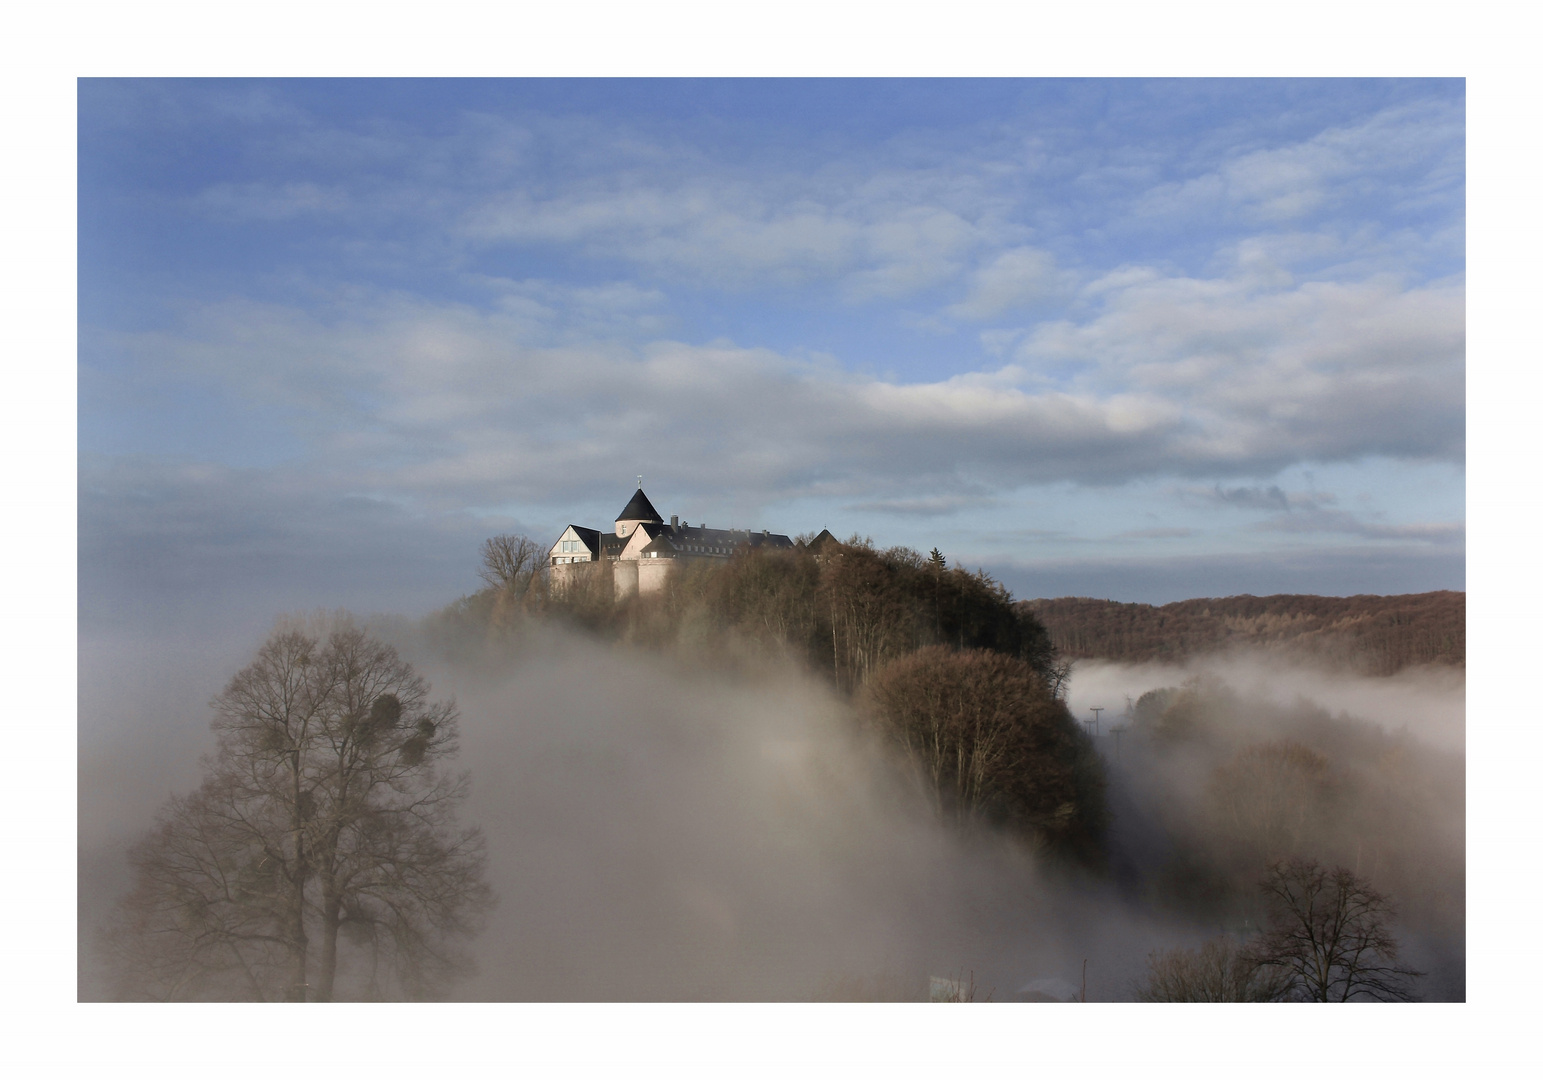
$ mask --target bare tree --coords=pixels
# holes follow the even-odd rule
[[[1315,861],[1294,857],[1271,864],[1260,885],[1271,907],[1269,927],[1249,949],[1258,965],[1284,971],[1290,978],[1295,998],[1319,1002],[1362,1000],[1398,1001],[1413,1000],[1412,981],[1422,973],[1398,965],[1398,944],[1389,927],[1395,912],[1390,901],[1349,870],[1339,867],[1329,871]]]
[[[1137,999],[1150,1002],[1270,1002],[1283,1000],[1292,989],[1292,980],[1288,973],[1262,965],[1247,949],[1239,949],[1228,936],[1206,941],[1199,949],[1156,950],[1149,955],[1146,980],[1137,988]]]
[[[478,831],[457,828],[454,815],[467,790],[466,776],[443,773],[437,766],[457,750],[457,715],[453,702],[430,703],[427,683],[391,648],[344,620],[322,637],[298,626],[276,631],[213,703],[219,744],[199,790],[164,806],[155,829],[130,853],[136,882],[109,937],[124,996],[332,1000],[345,955],[357,961],[355,994],[418,997],[431,993],[465,965],[455,941],[474,932],[492,896],[483,879],[483,843]]]
[[[1064,701],[1068,690],[1073,661],[1057,657],[1050,665],[1047,682],[1053,698]]]
[[[523,596],[540,577],[545,568],[547,550],[528,537],[514,534],[502,534],[485,540],[481,549],[482,564],[478,576],[492,587],[513,593],[517,597]]]
[[[876,671],[865,686],[864,708],[881,731],[906,751],[921,771],[940,811],[962,817],[987,816],[1026,826],[1043,839],[1075,847],[1092,845],[1102,828],[1105,810],[1103,773],[1089,741],[1040,675],[1023,659],[984,650],[957,652],[941,645],[913,652]]]
[[[962,971],[955,977],[929,976],[929,1001],[936,1003],[967,1003],[976,1002],[979,991],[972,968],[967,974]],[[988,990],[981,1000],[989,1002],[994,991]]]
[[[902,574],[884,556],[856,543],[856,537],[845,548],[840,559],[826,564],[821,583],[830,622],[833,672],[838,685],[854,690],[873,671],[912,648],[916,637],[915,615],[905,593]]]

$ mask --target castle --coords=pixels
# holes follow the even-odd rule
[[[656,593],[683,560],[725,559],[742,550],[794,547],[794,542],[786,535],[741,530],[709,529],[703,523],[693,527],[673,515],[666,525],[640,486],[615,520],[614,531],[606,532],[570,524],[548,551],[554,585],[568,581],[581,564],[599,564],[600,572],[610,571],[617,599],[630,595]]]

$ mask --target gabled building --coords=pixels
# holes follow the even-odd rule
[[[634,593],[654,593],[682,561],[701,559],[727,559],[739,552],[755,549],[790,548],[795,544],[787,535],[732,529],[710,529],[704,524],[692,526],[673,515],[666,524],[640,486],[616,519],[610,533],[569,524],[548,553],[554,582],[559,585],[577,573],[610,572],[618,598]],[[600,564],[580,570],[580,564]]]

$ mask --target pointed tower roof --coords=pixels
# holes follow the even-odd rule
[[[817,553],[833,548],[839,550],[843,545],[825,528],[808,544],[808,550]]]
[[[662,519],[640,487],[615,520],[619,521],[646,521],[662,523]]]

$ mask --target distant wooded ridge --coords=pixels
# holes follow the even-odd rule
[[[1310,595],[1241,596],[1185,600],[1161,606],[1078,597],[1020,601],[1046,627],[1056,648],[1067,658],[1179,662],[1198,655],[1239,647],[1262,647],[1289,653],[1297,658],[1384,676],[1409,666],[1426,664],[1465,665],[1465,592],[1439,591],[1408,595],[1334,597]]]

